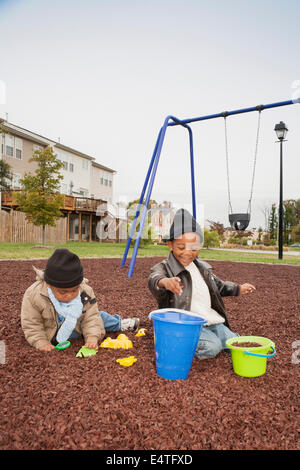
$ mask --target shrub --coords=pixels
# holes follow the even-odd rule
[[[204,230],[204,240],[203,247],[207,248],[207,249],[211,247],[219,247],[220,245],[219,235],[218,235],[217,231],[212,231],[205,229]]]

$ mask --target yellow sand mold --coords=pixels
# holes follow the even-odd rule
[[[128,356],[130,357],[121,358],[116,360],[119,364],[127,367],[133,365],[133,363],[137,361],[137,359],[133,356]]]
[[[138,337],[145,336],[145,332],[148,330],[144,328],[140,328],[142,329],[139,329],[135,336]]]
[[[101,344],[100,347],[107,348],[118,349],[122,348],[123,349],[128,349],[133,347],[132,341],[130,341],[126,335],[122,334],[120,334],[116,339],[112,339],[111,337],[106,338]]]

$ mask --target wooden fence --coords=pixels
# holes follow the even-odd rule
[[[12,210],[8,212],[1,210],[0,221],[0,242],[13,242],[17,243],[26,242],[40,244],[42,243],[42,227],[38,227],[26,221],[24,213]],[[62,217],[56,221],[56,227],[51,227],[47,226],[45,229],[45,243],[66,243],[66,232],[67,224],[66,217]]]

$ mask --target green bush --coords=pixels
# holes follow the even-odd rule
[[[203,247],[207,248],[207,249],[211,247],[220,247],[220,240],[217,231],[211,231],[207,229],[204,229],[204,240]]]

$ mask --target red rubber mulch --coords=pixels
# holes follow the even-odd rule
[[[268,449],[299,449],[299,397],[300,347],[294,342],[300,339],[299,316],[300,294],[300,267],[211,261],[215,274],[224,280],[253,283],[257,289],[255,293],[238,297],[225,298],[231,329],[242,335],[264,336],[275,342],[277,355],[267,360],[267,371],[263,376],[252,378],[239,377],[233,372],[231,355],[222,351],[216,358],[200,361],[195,357],[187,380],[169,381],[158,376],[155,369],[152,321],[148,320],[148,313],[157,306],[148,289],[147,280],[150,267],[161,259],[137,259],[133,277],[127,278],[128,269],[120,268],[120,259],[83,260],[85,273],[98,299],[99,308],[125,317],[140,316],[141,326],[148,329],[145,337],[136,338],[134,333],[125,332],[133,342],[135,348],[128,350],[100,349],[98,354],[89,358],[75,358],[76,354],[82,345],[82,340],[73,340],[69,349],[42,353],[30,347],[24,338],[20,323],[20,308],[24,291],[36,279],[32,267],[45,268],[45,261],[4,261],[0,262],[1,276],[1,303],[0,338],[4,342],[6,355],[4,364],[0,364],[1,385],[0,396],[0,449],[96,449],[115,450],[152,449],[156,450],[231,449],[243,450]],[[137,360],[131,367],[123,367],[114,360],[134,354]],[[118,333],[108,333],[114,339]]]

